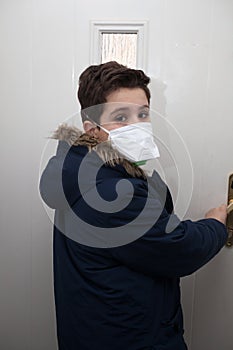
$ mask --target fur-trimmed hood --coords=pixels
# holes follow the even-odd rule
[[[95,151],[98,155],[103,161],[105,163],[112,167],[116,166],[117,164],[121,164],[125,169],[130,176],[135,177],[142,178],[146,178],[145,172],[139,167],[124,158],[117,150],[112,147],[110,140],[102,142],[95,138],[85,133],[81,130],[74,126],[70,126],[64,123],[60,125],[54,132],[50,138],[55,139],[61,141],[65,141],[71,146],[86,146],[89,151]]]

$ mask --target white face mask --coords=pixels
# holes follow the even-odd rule
[[[109,134],[109,138],[111,142],[113,148],[114,148],[128,160],[135,163],[139,163],[138,165],[144,164],[146,160],[158,158],[160,156],[158,148],[154,141],[152,127],[150,122],[139,122],[108,131],[104,127],[100,126],[103,130]]]

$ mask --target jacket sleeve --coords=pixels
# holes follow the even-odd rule
[[[188,275],[194,272],[209,261],[218,253],[225,243],[227,238],[227,233],[225,225],[215,219],[204,219],[196,221],[186,220],[180,222],[176,215],[170,213],[164,208],[161,214],[156,221],[144,235],[131,243],[110,249],[112,256],[118,261],[133,270],[155,277],[161,276],[166,277],[180,277]],[[145,215],[145,220],[150,219],[153,208],[155,209],[162,205],[155,196],[150,201],[150,206],[149,215]],[[138,204],[134,202],[134,208],[140,207],[140,197],[146,194],[139,190],[134,199]],[[166,230],[169,224],[174,226],[172,230]],[[125,225],[130,216],[124,217]]]
[[[57,148],[56,155],[51,158],[45,168],[41,176],[39,184],[39,189],[41,196],[43,200],[47,205],[53,209],[57,208],[62,209],[67,208],[67,202],[65,197],[63,188],[62,177],[66,171],[64,167],[64,160],[68,150],[70,146],[66,142],[60,141]]]

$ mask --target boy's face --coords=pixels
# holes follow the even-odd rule
[[[99,124],[108,130],[116,129],[125,125],[135,123],[142,122],[146,122],[150,121],[149,110],[149,104],[145,93],[143,89],[139,88],[121,88],[113,92],[108,95],[106,104],[105,104],[103,113],[101,115]],[[106,141],[108,138],[108,134],[103,130],[98,128],[93,124],[89,121],[85,121],[83,125],[86,133],[97,138],[101,141]]]

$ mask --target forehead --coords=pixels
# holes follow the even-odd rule
[[[114,91],[107,96],[106,101],[108,103],[136,104],[137,105],[148,105],[148,101],[145,93],[143,89],[139,88],[121,88]]]

